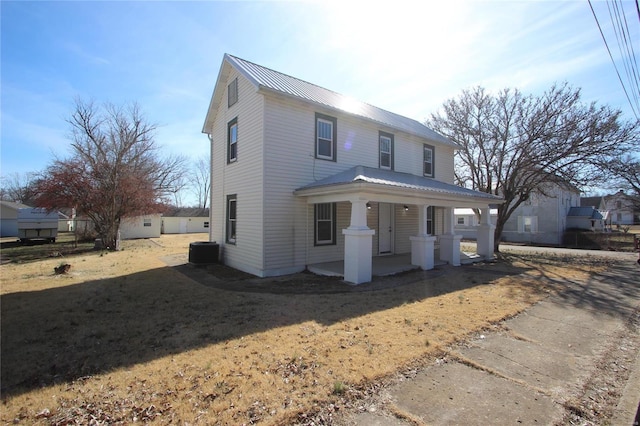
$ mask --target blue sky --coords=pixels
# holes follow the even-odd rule
[[[448,99],[459,95],[462,90],[479,84],[492,91],[511,86],[529,93],[538,93],[563,80],[583,90],[583,101],[606,104],[623,111],[625,119],[634,118],[587,1],[497,1],[369,2],[328,0],[323,2],[201,2],[121,1],[97,2],[2,1],[0,5],[1,23],[1,176],[43,170],[54,156],[69,156],[69,127],[65,120],[71,114],[75,97],[119,104],[136,101],[149,121],[159,124],[156,139],[166,152],[195,158],[208,154],[208,139],[200,132],[224,53],[228,53],[423,122]],[[619,55],[605,1],[592,1],[616,59]],[[640,53],[640,33],[635,1],[629,0],[623,2],[636,50]]]

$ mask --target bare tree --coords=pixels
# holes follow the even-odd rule
[[[33,172],[28,172],[26,173],[14,173],[0,177],[0,199],[7,201],[11,201],[29,205],[33,203],[36,192],[35,188],[37,181],[37,173]]]
[[[427,124],[461,146],[456,155],[456,179],[458,184],[503,197],[506,201],[499,206],[495,234],[495,250],[498,251],[504,225],[518,206],[528,199],[534,191],[543,192],[548,183],[562,183],[580,187],[606,179],[601,164],[612,158],[617,158],[638,140],[639,123],[621,122],[620,112],[594,103],[586,105],[580,101],[580,91],[563,84],[553,86],[540,96],[526,95],[516,89],[504,89],[496,94],[491,94],[481,87],[463,91],[459,98],[445,101],[442,113],[433,114]]]
[[[210,189],[211,184],[210,177],[211,176],[210,169],[210,161],[209,156],[202,156],[196,160],[190,174],[194,195],[196,195],[198,202],[198,207],[203,209],[207,208],[207,204],[209,199]]]
[[[96,231],[107,247],[115,250],[119,226],[123,218],[160,211],[164,200],[176,191],[176,185],[180,183],[185,172],[185,159],[181,157],[160,158],[154,138],[156,126],[147,122],[136,104],[123,108],[108,104],[99,107],[90,102],[76,101],[75,108],[68,122],[71,128],[72,154],[69,159],[57,159],[47,168],[38,184],[38,205],[53,209],[63,207],[75,207],[79,213],[88,216],[94,223]]]

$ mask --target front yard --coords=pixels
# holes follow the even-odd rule
[[[306,423],[320,407],[340,410],[396,373],[434,361],[452,343],[517,313],[554,290],[553,281],[567,277],[583,277],[607,266],[597,259],[538,258],[539,254],[508,256],[495,263],[413,272],[393,277],[376,278],[376,291],[313,292],[307,291],[250,292],[229,290],[230,285],[204,285],[162,261],[187,254],[189,242],[206,240],[206,235],[163,235],[160,239],[125,241],[121,252],[91,252],[1,265],[2,343],[1,348],[2,422],[22,424],[129,423],[137,421],[188,424],[279,424]],[[273,281],[273,286],[321,286],[322,279],[303,273]],[[52,270],[63,261],[72,266],[68,274],[55,275]],[[219,268],[227,274],[211,281],[247,279],[241,274],[229,278],[227,269]],[[328,283],[336,285],[335,279],[326,278]],[[270,283],[259,280],[263,288]]]

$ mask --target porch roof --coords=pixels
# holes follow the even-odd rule
[[[471,206],[503,203],[503,198],[494,195],[469,189],[428,178],[405,173],[363,166],[356,166],[294,190],[294,195],[310,197],[310,202],[318,202],[350,200],[355,196],[367,198],[368,201],[399,202],[422,204],[438,200],[439,204],[453,207],[460,206]]]

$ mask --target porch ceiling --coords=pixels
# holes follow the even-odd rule
[[[361,166],[357,166],[347,170],[297,189],[293,193],[297,196],[306,197],[309,204],[317,203],[361,200],[404,204],[431,205],[450,207],[485,207],[489,204],[501,204],[503,199],[494,195],[476,191],[424,177],[404,173]]]

